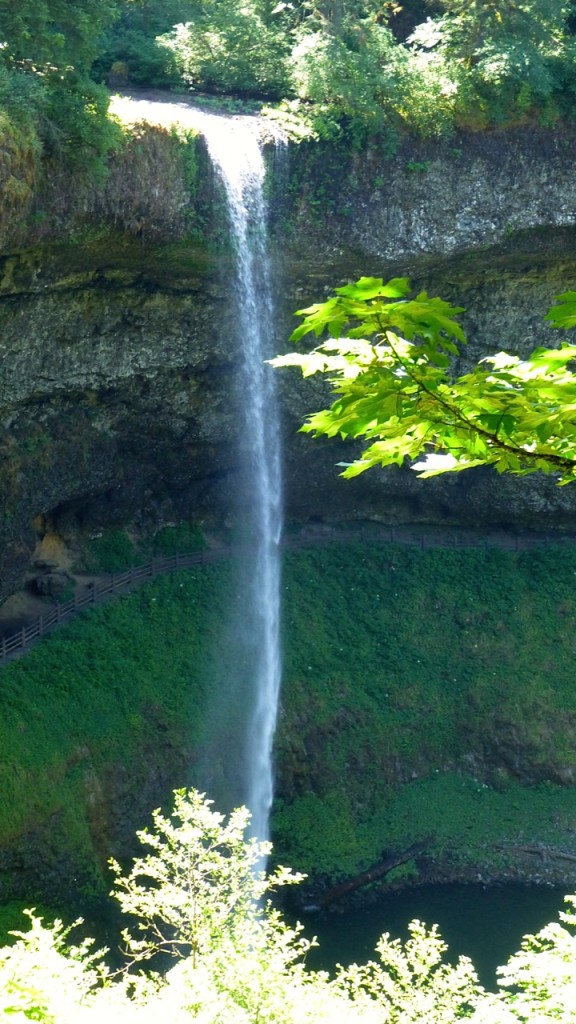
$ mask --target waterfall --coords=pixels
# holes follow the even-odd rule
[[[242,354],[241,384],[243,389],[241,443],[245,456],[243,487],[247,497],[242,506],[242,526],[246,544],[244,584],[242,590],[242,628],[249,641],[249,663],[244,670],[252,673],[250,704],[245,730],[241,785],[242,801],[252,812],[252,832],[260,839],[269,839],[269,817],[273,794],[272,746],[276,721],[281,673],[279,624],[280,602],[280,538],[282,525],[280,444],[274,373],[264,360],[275,354],[273,339],[274,318],[265,198],[264,194],[265,166],[254,117],[229,118],[201,114],[197,122],[204,136],[211,160],[224,189],[231,237],[234,247],[234,288],[236,341]]]

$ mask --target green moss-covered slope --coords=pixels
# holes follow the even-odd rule
[[[277,842],[292,864],[309,871],[324,865],[329,872],[351,872],[378,859],[382,849],[399,849],[433,832],[436,847],[461,864],[496,858],[495,842],[557,841],[576,815],[576,792],[556,787],[574,784],[576,703],[573,652],[573,626],[576,609],[576,548],[566,545],[515,554],[496,549],[454,550],[353,545],[316,549],[294,556],[285,585],[285,710],[278,735],[279,795],[275,824]]]
[[[229,574],[225,566],[214,566],[205,572],[180,574],[158,580],[127,597],[99,607],[53,634],[20,660],[2,668],[0,799],[0,868],[10,869],[7,885],[22,892],[22,882],[35,889],[35,872],[25,871],[23,881],[16,873],[22,858],[32,860],[41,842],[45,874],[50,874],[52,887],[67,886],[67,877],[59,877],[59,864],[66,865],[66,857],[86,871],[81,884],[103,889],[101,872],[109,855],[129,841],[134,829],[144,824],[150,809],[175,786],[188,784],[187,772],[202,716],[209,650],[217,644]],[[18,850],[14,859],[1,851]]]
[[[576,696],[573,643],[576,614],[576,547],[567,544],[515,554],[494,549],[422,550],[407,546],[350,543],[287,553],[283,580],[284,688],[277,740],[277,801],[273,825],[278,857],[298,868],[335,877],[365,868],[385,849],[398,849],[433,833],[431,856],[438,871],[533,874],[534,856],[518,848],[545,844],[569,853],[576,813]],[[230,561],[164,577],[71,623],[0,672],[3,696],[0,712],[0,877],[5,895],[66,887],[71,871],[84,888],[102,889],[106,857],[127,851],[131,834],[159,802],[168,803],[171,788],[212,778],[218,795],[227,781],[237,707],[218,687],[242,663],[242,641],[225,625],[240,602],[237,565]],[[550,871],[569,871],[572,862],[552,860]]]

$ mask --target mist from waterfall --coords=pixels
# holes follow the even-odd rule
[[[213,165],[225,192],[230,234],[234,249],[234,287],[235,341],[241,353],[242,417],[240,442],[243,458],[240,485],[241,529],[243,568],[240,598],[240,629],[237,621],[238,643],[243,646],[242,689],[251,688],[251,694],[243,694],[248,711],[240,726],[245,732],[238,785],[242,801],[252,813],[252,832],[260,839],[269,839],[269,818],[273,795],[272,747],[276,721],[281,675],[280,634],[280,540],[282,525],[281,469],[279,428],[274,373],[264,360],[275,354],[273,339],[274,315],[264,182],[266,170],[255,119],[248,117],[231,119],[202,114],[199,124]]]

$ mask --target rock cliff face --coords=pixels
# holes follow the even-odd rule
[[[190,269],[170,287],[163,286],[143,265],[127,267],[108,253],[97,256],[81,269],[62,271],[50,254],[37,257],[25,283],[5,294],[1,304],[3,380],[1,390],[3,464],[1,474],[6,533],[11,551],[5,548],[4,586],[15,585],[34,543],[34,518],[42,516],[41,530],[51,525],[58,533],[77,528],[96,529],[107,523],[146,522],[146,516],[179,516],[224,514],[225,500],[218,477],[231,466],[231,412],[227,389],[233,358],[215,338],[226,336],[226,317],[217,317],[218,291]]]
[[[65,536],[127,523],[140,529],[176,517],[223,523],[230,514],[236,468],[242,456],[236,445],[239,355],[229,342],[234,311],[226,283],[227,242],[219,217],[219,203],[202,145],[197,146],[195,195],[186,184],[186,162],[171,134],[159,129],[143,130],[130,151],[117,158],[106,185],[94,191],[53,183],[38,200],[45,212],[25,243],[3,255],[0,265],[0,493],[2,498],[0,597],[19,589],[39,535],[49,529]],[[533,132],[462,138],[439,144],[410,144],[391,161],[374,150],[352,155],[312,145],[297,148],[271,173],[271,228],[278,253],[278,350],[285,346],[293,310],[324,294],[327,288],[360,273],[407,273],[418,283],[466,306],[472,358],[484,350],[508,347],[523,350],[553,337],[541,319],[553,296],[576,279],[573,245],[576,202],[569,136]],[[550,529],[572,528],[576,498],[570,489],[557,490],[552,480],[497,480],[481,472],[459,480],[419,482],[408,472],[373,473],[351,484],[339,480],[340,445],[316,442],[295,433],[305,413],[323,403],[323,385],[287,372],[279,377],[285,423],[286,502],[288,519],[373,517],[387,522],[456,522]]]
[[[573,228],[576,220],[575,191],[570,165],[573,140],[569,135],[533,129],[523,131],[469,135],[436,142],[407,143],[398,155],[387,162],[376,149],[344,159],[335,151],[325,153],[322,160],[312,148],[300,158],[308,176],[308,187],[296,200],[297,249],[301,247],[303,235],[311,246],[345,256],[355,250],[363,260],[394,262],[438,261],[450,256],[499,250],[513,254],[559,251],[557,229]],[[309,203],[320,209],[323,223],[328,212],[328,226],[319,240],[305,226],[311,224]],[[541,232],[548,236],[548,241],[529,245]]]

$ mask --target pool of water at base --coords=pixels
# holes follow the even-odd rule
[[[565,891],[556,888],[509,885],[486,887],[471,885],[435,885],[384,895],[377,902],[361,909],[300,916],[307,937],[317,936],[320,946],[306,957],[309,968],[331,970],[338,964],[362,963],[374,957],[375,944],[383,932],[389,932],[392,938],[407,939],[408,923],[416,918],[430,926],[437,924],[442,937],[448,945],[447,958],[454,963],[461,954],[470,957],[484,986],[492,990],[496,988],[496,967],[505,963],[512,954],[518,950],[524,934],[533,934],[551,921],[557,921],[559,911],[566,908],[564,901]]]
[[[304,925],[306,937],[318,937],[319,946],[307,955],[308,968],[332,971],[337,964],[363,963],[375,957],[375,945],[383,931],[404,941],[408,936],[408,923],[416,918],[430,926],[437,924],[442,937],[448,945],[447,959],[454,963],[461,954],[471,957],[482,984],[489,989],[496,990],[496,968],[519,949],[523,935],[536,932],[549,922],[558,920],[558,914],[564,907],[565,889],[511,885],[487,887],[472,885],[435,885],[383,895],[370,906],[341,912],[335,909],[329,913],[297,915]],[[70,923],[78,916],[84,917],[84,927],[71,933],[71,941],[78,943],[83,936],[94,936],[97,947],[108,946],[110,966],[120,966],[120,933],[126,922],[112,899],[89,901],[75,908],[60,908],[57,914],[46,909],[37,911],[48,922],[58,915]],[[16,909],[7,921],[0,920],[6,930],[16,928],[26,931],[29,923]],[[4,931],[0,936],[0,946],[8,939]],[[292,914],[286,914],[287,921],[293,920]]]

